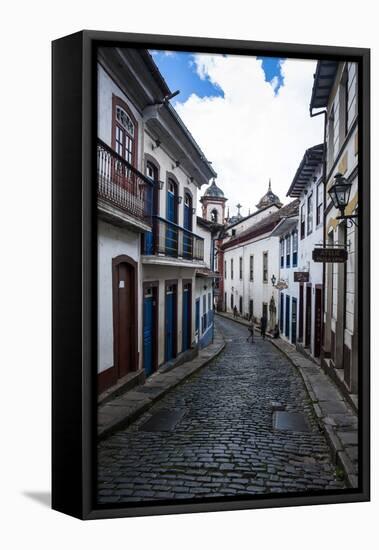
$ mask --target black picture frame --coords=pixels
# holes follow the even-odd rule
[[[370,497],[370,217],[370,50],[361,48],[277,43],[95,31],[86,30],[54,41],[52,45],[52,79],[53,113],[52,133],[53,227],[52,274],[53,280],[52,381],[52,506],[55,510],[83,519],[91,519],[291,506],[368,501]],[[359,487],[341,492],[295,496],[281,495],[219,500],[214,502],[151,504],[97,508],[94,503],[94,460],[96,440],[96,377],[93,367],[96,355],[96,227],[94,182],[96,166],[92,152],[96,131],[95,70],[96,48],[99,44],[192,51],[322,59],[349,60],[358,62],[360,127],[359,136],[359,188],[360,222],[359,240],[361,257],[359,277],[359,343],[360,364],[359,405],[359,458],[360,464]]]

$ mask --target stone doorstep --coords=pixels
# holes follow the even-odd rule
[[[358,435],[357,430],[351,422],[348,429],[341,429],[338,422],[333,419],[334,413],[338,417],[348,415],[349,417],[356,416],[351,409],[350,403],[345,400],[335,383],[327,377],[323,370],[314,363],[308,360],[312,364],[307,367],[301,363],[301,366],[296,360],[296,351],[286,349],[287,345],[281,345],[280,341],[272,340],[272,344],[284,354],[300,372],[305,386],[311,399],[313,408],[321,428],[325,435],[331,451],[334,462],[343,469],[348,483],[353,488],[358,487],[357,464],[352,461],[348,454],[354,456],[357,448]],[[319,378],[321,377],[311,372],[319,368],[324,375],[325,379]]]
[[[225,343],[222,337],[217,335],[212,344],[200,351],[196,358],[179,366],[174,369],[164,373],[157,372],[148,379],[145,384],[123,394],[112,401],[108,401],[98,407],[98,439],[99,441],[110,435],[118,429],[129,426],[133,422],[142,414],[148,410],[154,403],[160,399],[172,389],[210,362],[214,358],[224,349]],[[131,393],[131,399],[128,398]]]

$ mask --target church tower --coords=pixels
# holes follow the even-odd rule
[[[260,200],[256,207],[259,211],[260,210],[274,204],[278,206],[279,208],[282,207],[282,203],[280,201],[279,197],[272,192],[271,183],[271,179],[269,179],[268,191],[266,193]]]
[[[223,224],[225,220],[225,204],[227,200],[224,196],[223,192],[216,184],[214,179],[212,183],[207,189],[204,194],[200,199],[200,201],[202,204],[202,217],[207,220],[213,222],[220,224]]]

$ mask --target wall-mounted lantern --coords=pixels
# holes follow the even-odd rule
[[[272,286],[275,286],[276,282],[276,278],[274,274],[273,274],[271,278]]]
[[[345,215],[344,212],[348,204],[352,185],[341,173],[337,173],[334,178],[336,179],[328,192],[331,198],[333,204],[336,209],[340,210],[341,214],[337,218],[337,219],[350,221],[353,224],[357,226],[358,225],[355,219],[358,218],[358,215]]]

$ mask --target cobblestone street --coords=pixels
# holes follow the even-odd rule
[[[344,488],[344,483],[337,479],[326,441],[317,424],[300,375],[288,360],[271,343],[256,336],[254,345],[246,341],[248,333],[246,327],[218,316],[216,323],[226,339],[226,346],[223,352],[200,371],[171,391],[129,427],[119,431],[99,443],[98,495],[100,503],[147,501],[255,494]],[[277,410],[302,414],[310,431],[293,431],[274,428],[273,416]],[[153,422],[159,412],[168,414],[175,413],[176,425],[160,430],[159,421]],[[150,420],[154,423],[151,432],[145,422]]]

